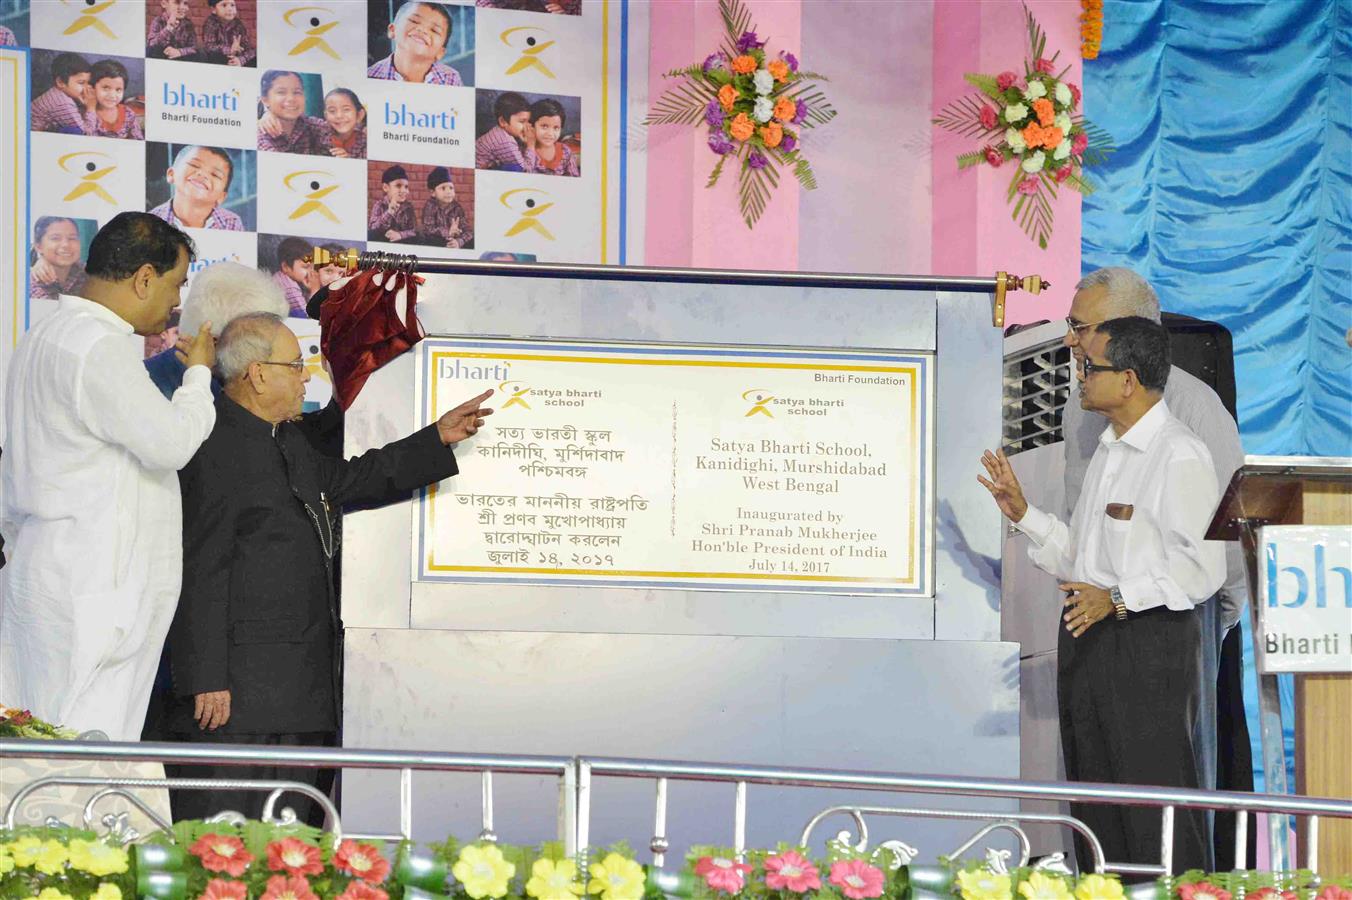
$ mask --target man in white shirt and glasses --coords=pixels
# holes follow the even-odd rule
[[[1082,342],[1080,403],[1107,419],[1068,527],[1053,515],[1029,504],[1003,450],[981,458],[989,478],[978,476],[1004,514],[1030,539],[1029,555],[1038,566],[1058,577],[1067,596],[1062,624],[1075,643],[1073,659],[1058,672],[1058,702],[1067,775],[1071,780],[1196,788],[1201,783],[1195,733],[1199,710],[1202,627],[1198,606],[1213,595],[1225,579],[1224,545],[1203,538],[1220,495],[1210,454],[1202,441],[1170,413],[1162,395],[1170,370],[1169,335],[1161,325],[1133,315],[1101,323]],[[1072,803],[1072,812],[1094,830],[1111,862],[1159,863],[1161,818],[1157,809]],[[1204,813],[1178,809],[1174,821],[1173,871],[1208,867],[1211,855]],[[1077,849],[1082,870],[1091,863],[1082,842]]]

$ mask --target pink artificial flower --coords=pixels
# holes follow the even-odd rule
[[[998,89],[1002,91],[1007,90],[1017,82],[1018,77],[1013,71],[1005,71],[996,76],[996,81]]]
[[[1230,892],[1225,891],[1205,881],[1196,883],[1180,885],[1177,890],[1181,900],[1231,900],[1232,896]]]
[[[998,168],[1003,164],[1004,160],[1003,154],[999,150],[992,146],[984,149],[985,158],[989,165],[994,168]]]
[[[983,104],[979,114],[980,124],[987,129],[994,129],[998,123],[997,113],[993,108],[987,105]]]
[[[365,881],[357,880],[350,883],[347,887],[335,900],[389,900],[388,895],[384,890],[370,886]]]
[[[274,871],[284,871],[292,875],[315,875],[322,874],[324,869],[319,848],[293,837],[288,837],[267,844],[267,867]]]
[[[1275,887],[1267,886],[1247,894],[1248,900],[1298,900],[1297,896],[1294,892],[1288,891],[1278,891]]]
[[[1047,74],[1052,74],[1054,66],[1052,61],[1045,58],[1040,57],[1036,60],[1034,68],[1036,72]]]
[[[269,878],[264,892],[259,900],[320,900],[311,888],[306,878],[298,875],[288,876],[276,875]]]
[[[1088,143],[1087,134],[1083,132],[1077,132],[1072,139],[1072,154],[1076,156],[1082,156],[1087,147]]]
[[[1328,884],[1315,896],[1315,900],[1352,900],[1352,891],[1341,887],[1335,884]]]
[[[1068,179],[1072,173],[1072,167],[1068,164],[1056,170],[1054,176],[1057,183],[1062,183]]]
[[[864,900],[882,896],[885,877],[880,869],[862,860],[855,859],[838,861],[832,864],[829,875],[829,881],[841,889],[842,893],[851,900]]]
[[[821,886],[819,871],[810,861],[794,850],[766,858],[764,865],[766,873],[765,878],[766,886],[772,890],[787,890],[794,893],[804,893],[809,890],[819,890]]]
[[[200,838],[190,846],[189,853],[199,857],[204,869],[211,872],[224,872],[234,877],[241,877],[254,857],[245,848],[243,843],[239,838],[213,833],[209,833]]]
[[[1038,179],[1033,177],[1029,177],[1022,180],[1017,187],[1017,193],[1025,195],[1031,195],[1037,193],[1038,189]],[[1191,898],[1184,898],[1184,900],[1191,900]]]
[[[208,882],[203,893],[199,896],[198,900],[247,900],[247,886],[242,882],[216,878]]]
[[[333,854],[333,864],[339,871],[353,876],[371,884],[378,884],[384,881],[391,869],[388,862],[372,844],[360,844],[350,839],[345,839],[339,845]]]
[[[1067,82],[1067,86],[1072,95],[1072,107],[1078,106],[1081,98],[1081,92],[1077,85]]]
[[[710,889],[723,891],[729,894],[736,894],[744,887],[746,874],[750,873],[752,866],[728,858],[705,856],[697,860],[694,870],[695,874],[703,878]]]

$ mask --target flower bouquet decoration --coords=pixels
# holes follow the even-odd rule
[[[804,189],[815,189],[817,184],[810,165],[799,149],[804,130],[830,121],[837,114],[816,83],[827,80],[823,75],[803,70],[794,54],[784,51],[770,57],[751,22],[750,10],[739,0],[720,0],[719,8],[726,31],[726,42],[702,62],[664,73],[665,77],[683,79],[680,84],[666,91],[655,104],[645,124],[706,125],[708,147],[717,158],[705,187],[714,187],[730,159],[737,168],[740,214],[750,229],[766,210],[771,193],[778,187],[783,170],[789,169]]]
[[[986,146],[957,156],[960,170],[986,163],[995,168],[1014,163],[1008,190],[1013,219],[1044,250],[1053,228],[1053,204],[1063,186],[1088,196],[1095,189],[1084,175],[1084,169],[1102,163],[1113,150],[1111,136],[1085,119],[1080,110],[1080,88],[1064,79],[1069,67],[1057,68],[1058,51],[1049,58],[1045,56],[1046,35],[1025,6],[1029,51],[1022,77],[1010,70],[995,76],[969,73],[963,77],[980,91],[948,104],[932,121],[936,125],[966,137],[978,137]]]
[[[76,732],[46,722],[35,717],[30,711],[13,708],[0,704],[0,738],[76,739]]]

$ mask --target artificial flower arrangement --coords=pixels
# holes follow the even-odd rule
[[[30,711],[0,705],[0,738],[74,739],[78,736],[72,730],[53,725],[35,717]]]
[[[800,152],[803,131],[830,121],[837,113],[816,83],[827,80],[824,75],[803,70],[794,53],[782,51],[772,58],[759,38],[747,7],[739,0],[720,0],[719,7],[726,31],[725,44],[702,62],[664,73],[664,77],[684,79],[681,84],[666,91],[655,104],[645,124],[698,125],[702,120],[708,131],[707,146],[717,158],[705,187],[714,187],[730,159],[737,168],[740,213],[748,228],[753,227],[765,210],[772,192],[779,186],[782,169],[789,169],[805,190],[818,187],[809,162]]]
[[[986,147],[957,156],[960,170],[986,163],[994,168],[1015,163],[1007,192],[1013,219],[1044,250],[1053,228],[1053,204],[1062,185],[1088,196],[1094,189],[1082,170],[1102,163],[1113,149],[1110,135],[1086,120],[1080,111],[1081,89],[1064,79],[1069,67],[1058,68],[1059,51],[1045,57],[1046,35],[1025,6],[1029,51],[1022,76],[1011,70],[993,76],[969,72],[963,77],[980,91],[948,104],[932,121],[943,128],[966,137],[978,137]]]

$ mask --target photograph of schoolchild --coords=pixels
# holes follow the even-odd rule
[[[394,243],[411,242],[417,237],[418,229],[411,188],[410,169],[416,174],[418,167],[412,164],[384,163],[373,161],[368,164],[368,240]]]
[[[38,216],[34,222],[32,242],[29,258],[29,298],[57,300],[61,294],[80,295],[86,280],[83,262],[98,225],[94,220],[54,216]]]
[[[258,150],[286,153],[329,156],[332,145],[330,127],[324,116],[324,100],[321,77],[316,74],[284,70],[268,69],[260,77],[260,98],[258,104]]]
[[[545,13],[559,15],[581,15],[582,0],[476,0],[476,7],[528,12]]]
[[[308,260],[317,246],[333,246],[331,239],[310,238],[298,236],[259,233],[258,238],[258,268],[273,274],[274,280],[282,290],[288,302],[291,317],[307,318],[306,303],[324,282],[320,271]],[[348,245],[364,250],[364,243],[354,241],[339,248],[345,250]]]
[[[252,68],[256,63],[257,39],[256,0],[147,0],[147,57]]]
[[[484,251],[479,257],[480,260],[498,262],[535,262],[537,258],[535,254],[519,253],[500,251]]]
[[[253,231],[256,226],[256,160],[254,151],[205,145],[148,142],[147,147],[147,208],[150,213],[178,227],[234,231]]]
[[[474,82],[475,32],[473,7],[421,0],[371,0],[368,4],[368,78],[452,86],[472,86]]]
[[[327,286],[347,275],[345,264],[334,262],[327,265],[316,268],[318,284],[322,286]],[[332,259],[338,259],[340,254],[344,254],[349,245],[331,242],[320,245],[322,249],[328,251]]]
[[[30,47],[29,14],[30,0],[0,0],[0,47]]]
[[[32,58],[31,102],[30,111],[32,130],[37,131],[138,140],[142,140],[145,110],[144,89],[144,59],[113,57],[91,60],[79,54],[46,50],[34,50]]]
[[[580,98],[481,90],[476,92],[476,168],[575,177],[580,176],[581,144]]]
[[[366,109],[355,92],[345,87],[333,87],[324,94],[324,117],[328,130],[329,154],[336,157],[361,159],[366,157],[367,139]]]
[[[412,163],[386,163],[373,161],[368,164],[368,239],[372,241],[415,244],[451,249],[472,249],[474,237],[474,170]]]

